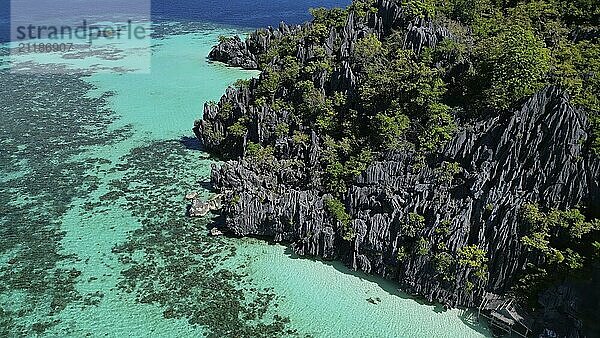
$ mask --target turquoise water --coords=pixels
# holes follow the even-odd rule
[[[172,24],[159,30],[167,33],[153,42],[150,73],[137,73],[111,68],[114,61],[93,56],[68,61],[57,55],[24,55],[14,67],[49,67],[89,67],[92,63],[98,71],[87,75],[20,75],[1,70],[0,85],[7,89],[0,98],[1,116],[0,245],[0,337],[39,334],[49,336],[149,336],[172,337],[195,336],[273,337],[288,336],[343,337],[472,337],[488,335],[486,328],[473,324],[472,314],[464,310],[442,311],[439,306],[425,305],[399,292],[393,283],[349,271],[340,264],[297,258],[286,247],[252,239],[211,238],[206,235],[206,220],[185,218],[185,192],[200,191],[206,198],[211,158],[195,149],[190,130],[193,120],[199,117],[203,102],[218,99],[226,87],[237,79],[256,76],[256,72],[243,71],[208,62],[205,57],[220,35],[236,34],[236,30],[208,25],[197,25],[191,34],[189,25]],[[120,45],[125,56],[136,45]],[[134,60],[127,65],[136,68]]]

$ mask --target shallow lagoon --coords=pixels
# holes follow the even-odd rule
[[[234,29],[205,25],[171,23],[157,30],[165,32],[153,42],[150,74],[104,71],[84,76],[75,75],[21,76],[1,72],[0,81],[11,90],[2,94],[2,179],[0,183],[1,220],[0,299],[3,315],[0,324],[0,334],[31,334],[37,332],[51,336],[120,336],[125,332],[133,336],[218,336],[411,337],[471,337],[488,335],[486,328],[473,326],[470,312],[462,310],[441,311],[440,307],[425,305],[397,291],[394,283],[352,272],[340,264],[298,258],[285,247],[253,239],[213,238],[206,236],[206,220],[185,218],[184,194],[207,185],[211,161],[190,142],[192,121],[200,116],[204,101],[218,100],[224,89],[238,78],[248,78],[257,74],[207,62],[205,57],[220,35],[237,33]],[[87,59],[68,60],[46,55],[27,55],[22,61],[65,63],[67,67],[103,62],[110,68],[110,60]]]

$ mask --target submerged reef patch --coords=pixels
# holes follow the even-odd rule
[[[271,288],[258,288],[241,268],[229,259],[236,255],[235,240],[207,236],[205,220],[185,218],[185,203],[181,200],[185,191],[194,187],[196,182],[190,181],[187,171],[180,169],[190,165],[190,153],[178,140],[158,142],[134,149],[115,170],[124,172],[123,179],[114,183],[115,190],[109,194],[124,204],[143,226],[133,232],[127,241],[114,247],[113,251],[128,268],[123,272],[119,287],[128,292],[134,292],[139,302],[161,305],[165,318],[186,318],[190,324],[205,326],[207,335],[213,337],[267,337],[287,335],[295,335],[295,331],[288,328],[289,319],[274,313],[272,308],[277,306],[277,297]]]
[[[61,253],[60,242],[63,236],[60,226],[61,219],[75,198],[85,196],[96,189],[98,178],[88,174],[89,170],[99,166],[98,158],[72,159],[82,153],[86,147],[108,145],[130,135],[129,127],[109,131],[108,127],[117,117],[106,108],[106,95],[94,98],[85,95],[94,87],[80,77],[72,75],[17,75],[2,71],[0,75],[0,86],[5,89],[0,97],[0,132],[3,150],[0,154],[2,177],[0,181],[0,250],[0,311],[2,319],[0,323],[0,336],[41,333],[59,322],[57,315],[73,302],[81,302],[82,298],[74,286],[81,272],[71,267],[78,257]]]

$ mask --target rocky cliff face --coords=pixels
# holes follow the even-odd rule
[[[543,207],[565,209],[580,205],[592,211],[600,209],[600,159],[586,150],[589,126],[586,114],[574,108],[566,94],[556,87],[545,88],[511,110],[494,117],[471,122],[463,126],[441,152],[425,158],[411,151],[383,154],[353,181],[342,200],[352,220],[349,225],[355,234],[351,240],[344,240],[344,226],[326,210],[325,203],[329,196],[322,193],[320,156],[322,140],[316,132],[301,126],[311,138],[299,142],[292,137],[277,135],[277,126],[283,123],[292,124],[293,116],[285,110],[275,110],[267,105],[257,105],[254,101],[260,80],[253,80],[245,87],[228,89],[219,103],[205,106],[203,119],[195,122],[194,131],[209,152],[228,154],[233,160],[213,166],[212,181],[215,189],[223,194],[222,229],[237,236],[265,236],[290,244],[297,254],[340,260],[355,269],[397,281],[407,292],[452,306],[478,306],[484,291],[505,294],[529,263],[536,263],[542,258],[527,251],[520,242],[524,234],[521,218],[521,207],[527,203],[537,203]],[[418,53],[452,35],[447,29],[433,22],[422,19],[409,20],[395,1],[379,0],[377,13],[370,13],[364,18],[355,18],[351,12],[344,28],[329,30],[328,37],[320,47],[339,60],[331,72],[318,75],[314,81],[323,92],[354,92],[358,79],[349,59],[357,40],[371,33],[382,36],[396,29],[404,32],[404,47]],[[211,53],[210,58],[246,68],[256,68],[272,42],[286,34],[303,30],[308,26],[289,27],[283,24],[277,29],[258,30],[245,41],[235,38],[222,41]],[[487,267],[485,271],[454,260],[446,266],[440,263],[446,257],[455,257],[459,249],[475,244],[486,253]],[[260,159],[243,157],[249,141],[273,145],[275,155]],[[298,43],[297,57],[304,64],[312,59],[315,48],[310,42],[302,40]],[[248,127],[241,138],[231,138],[229,127],[243,117],[249,118]],[[570,300],[566,299],[552,303],[553,309]],[[283,98],[288,94],[284,88],[274,96]],[[577,327],[572,321],[562,327]]]
[[[600,162],[598,157],[587,154],[583,147],[588,136],[586,115],[572,108],[565,94],[555,88],[547,88],[524,103],[520,109],[492,119],[479,122],[460,131],[438,157],[429,159],[422,165],[411,153],[391,154],[386,159],[374,163],[357,178],[344,197],[344,203],[353,219],[352,226],[358,236],[349,242],[342,239],[340,225],[328,215],[323,206],[325,197],[315,188],[310,189],[310,155],[306,167],[296,167],[282,159],[269,166],[243,160],[226,162],[213,168],[212,180],[217,190],[226,193],[232,202],[223,209],[226,221],[225,228],[237,236],[253,235],[264,236],[291,243],[298,254],[318,256],[328,259],[341,259],[354,268],[399,281],[409,292],[451,305],[476,305],[478,293],[466,292],[464,285],[467,280],[478,283],[478,290],[503,293],[530,259],[519,240],[523,235],[519,218],[521,205],[533,202],[562,209],[577,205],[599,205]],[[433,254],[441,243],[450,253],[469,244],[479,244],[489,255],[489,276],[485,282],[473,277],[468,268],[458,269],[453,277],[457,283],[446,284],[433,266]],[[420,236],[429,240],[430,253],[401,262],[397,260],[399,247],[408,247]],[[405,227],[412,212],[424,216],[424,227],[418,234],[407,236]],[[450,176],[444,171],[444,163],[458,162],[461,172]],[[318,145],[314,141],[307,152],[318,152]]]

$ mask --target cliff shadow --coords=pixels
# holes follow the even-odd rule
[[[420,305],[429,307],[432,312],[436,314],[440,314],[448,311],[442,304],[429,302],[424,299],[417,296],[413,296],[403,291],[399,283],[391,280],[387,280],[380,276],[367,274],[361,271],[356,271],[351,269],[339,261],[329,261],[321,259],[317,257],[309,256],[301,256],[295,253],[287,244],[283,253],[291,259],[306,259],[319,262],[332,267],[341,273],[357,277],[363,280],[377,284],[383,290],[390,295],[413,301]],[[463,323],[484,336],[489,337],[493,337],[484,321],[477,321],[477,316],[473,309],[458,308],[461,312],[458,316]],[[271,240],[269,243],[273,243]]]
[[[388,293],[388,294],[406,299],[417,301],[417,299],[402,291],[399,285],[395,284],[393,281],[387,280],[379,276],[367,274],[361,271],[356,271],[351,269],[339,261],[331,261],[325,260],[312,256],[300,256],[293,251],[289,245],[286,244],[284,253],[291,259],[305,259],[318,262],[332,267],[341,273],[354,276],[363,280],[377,284],[380,288]]]
[[[204,151],[204,148],[201,142],[195,137],[186,136],[182,136],[179,141],[186,149],[193,150]]]

